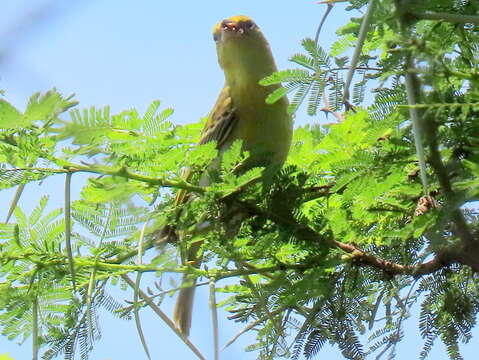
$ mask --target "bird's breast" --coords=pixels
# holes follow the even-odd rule
[[[249,151],[254,157],[256,153],[266,157],[268,162],[272,163],[281,164],[285,161],[291,143],[292,131],[292,123],[291,118],[287,112],[287,100],[284,98],[273,104],[266,104],[265,100],[267,96],[272,90],[258,85],[253,88],[237,89],[232,91],[232,100],[236,113],[237,119],[237,123],[231,137],[233,141],[237,139],[241,139],[245,150]]]

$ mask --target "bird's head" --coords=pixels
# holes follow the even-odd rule
[[[216,24],[213,30],[213,37],[216,43],[218,55],[219,64],[227,73],[229,69],[242,72],[247,70],[252,71],[257,70],[261,73],[260,76],[265,76],[269,75],[274,71],[271,67],[264,69],[268,64],[274,67],[274,63],[268,43],[256,23],[249,17],[242,15],[238,15],[226,19]]]
[[[225,19],[220,22],[216,24],[213,30],[213,37],[217,44],[224,44],[231,41],[245,41],[246,39],[257,38],[262,36],[260,31],[258,27],[252,19],[246,16],[242,15],[238,15]]]

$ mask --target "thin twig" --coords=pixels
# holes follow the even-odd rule
[[[38,323],[39,321],[38,316],[39,318],[38,310],[39,306],[38,302],[38,298],[35,294],[35,296],[32,302],[32,360],[36,360],[38,359],[39,347],[39,328]]]
[[[146,303],[165,323],[193,352],[199,359],[205,360],[205,358],[192,342],[186,337],[182,335],[182,334],[171,319],[153,302],[149,296],[140,289],[139,290],[139,295]],[[121,276],[124,281],[133,289],[135,288],[135,282],[129,278],[127,274],[122,274]]]
[[[208,285],[211,283],[208,281],[203,281],[205,282],[196,283],[192,285],[188,286],[181,286],[162,291],[156,294],[150,296],[148,297],[152,300],[156,298],[160,297],[164,295],[169,294],[172,292],[181,290],[186,288],[193,287],[198,287]],[[141,305],[145,302],[138,300],[138,306],[143,306]]]
[[[393,347],[394,348],[390,351],[393,353],[397,343],[398,343],[400,336],[401,330],[401,326],[403,322],[406,318],[406,316],[409,317],[409,315],[406,307],[401,309],[401,313],[398,322],[396,334],[392,339]],[[406,306],[408,305],[408,302],[413,290],[419,279],[416,279],[412,284],[407,294],[405,301]],[[411,308],[413,304],[412,304],[408,307]]]
[[[238,263],[245,267],[249,269],[256,270],[259,268],[245,261],[239,261]],[[262,273],[262,275],[271,279],[274,279],[274,276],[272,274],[266,273]]]
[[[356,70],[375,71],[382,71],[385,69],[381,68],[364,66],[359,66],[355,68]],[[337,68],[332,68],[323,70],[322,73],[325,73],[337,71],[350,70],[351,67],[335,67]]]
[[[318,44],[319,40],[320,33],[323,25],[324,24],[327,17],[331,11],[333,7],[333,4],[328,2],[326,11],[323,16],[318,27],[317,32],[316,30],[315,41],[316,45]]]
[[[424,147],[422,141],[422,129],[418,112],[415,106],[417,102],[415,92],[412,72],[414,68],[414,62],[409,56],[406,60],[406,72],[405,76],[406,84],[406,90],[410,116],[412,120],[413,130],[416,152],[418,158],[420,174],[420,178],[422,183],[424,195],[429,196],[429,189],[427,175]]]
[[[261,323],[268,319],[268,316],[263,316],[257,320],[250,323],[244,328],[241,330],[235,335],[222,347],[221,351],[223,351],[232,344],[242,335]],[[285,310],[286,310],[286,306],[276,310],[270,313],[274,316],[280,313]]]
[[[134,312],[135,323],[140,340],[146,355],[149,360],[151,360],[151,358],[147,343],[142,328],[141,321],[139,313],[138,299],[142,273],[138,271],[135,283],[133,302],[134,300],[134,309],[133,314]],[[137,264],[142,266],[143,244],[144,236],[145,232],[149,219],[145,221],[145,222],[141,230],[140,235],[138,246],[138,251]]]
[[[110,222],[113,210],[111,203],[109,206],[107,216],[100,237],[97,249],[99,249],[95,257],[95,265],[92,270],[89,281],[88,289],[87,294],[87,307],[86,311],[88,321],[92,322],[92,317],[91,308],[93,300],[93,293],[95,289],[97,280],[96,275],[97,269],[96,265],[101,255],[104,250],[101,249],[102,244],[106,236],[107,232]],[[91,333],[93,339],[93,326],[89,326]]]
[[[378,310],[379,310],[380,304],[384,295],[386,288],[383,288],[377,298],[374,306],[371,312],[371,316],[369,322],[368,329],[371,331],[374,325],[374,322],[376,318]],[[389,283],[390,282],[386,283],[389,284]]]
[[[73,290],[76,291],[75,272],[75,267],[74,260],[72,252],[71,237],[71,182],[72,172],[67,172],[65,179],[65,213],[64,217],[65,221],[65,241],[69,264],[70,272],[72,278],[72,282]]]
[[[28,167],[17,167],[19,168],[14,168],[0,169],[0,174],[13,172],[26,171],[30,171],[40,173],[41,173],[64,174],[70,172],[66,169],[50,168],[29,167]]]
[[[372,17],[375,0],[369,0],[367,10],[363,18],[360,29],[357,42],[355,48],[346,80],[345,84],[344,97],[344,102],[346,105],[347,109],[350,108],[349,102],[350,94],[349,90],[356,67],[357,66],[368,31],[370,22]]]
[[[249,324],[235,335],[222,347],[221,351],[223,351],[232,344],[242,335],[261,323],[267,319],[267,317],[263,317]]]
[[[265,298],[258,292],[249,275],[243,275],[244,278],[248,284],[251,290],[255,295],[259,301],[259,305],[261,306],[263,311],[271,322],[276,331],[278,335],[282,335],[283,333],[282,328],[278,325],[276,320],[270,311],[269,311],[267,302],[267,298]],[[243,269],[243,266],[241,264],[237,264],[239,269]]]
[[[69,173],[75,173],[80,172],[114,176],[140,181],[151,185],[181,189],[196,193],[203,193],[206,191],[204,187],[197,186],[190,184],[183,180],[176,181],[172,180],[151,177],[131,172],[130,170],[125,167],[117,168],[101,165],[95,165],[85,166],[78,164],[68,162],[62,159],[53,158],[52,160],[63,166],[63,169],[53,168],[22,168],[0,169],[0,174],[3,173],[23,171],[30,171],[42,173],[60,174]]]
[[[100,174],[105,175],[116,176],[139,181],[153,185],[165,187],[171,187],[197,193],[203,193],[206,191],[204,187],[197,186],[190,184],[183,180],[176,181],[172,180],[155,178],[131,172],[128,168],[124,167],[118,168],[113,168],[106,166],[98,166],[94,165],[90,166],[84,166],[77,164],[65,162],[64,160],[59,160],[60,163],[64,164],[64,168],[70,172],[82,172]]]
[[[181,286],[177,287],[162,291],[161,292],[151,296],[149,297],[152,299],[163,296],[164,295],[169,294],[172,292],[178,291],[184,289],[192,287],[198,287],[208,285],[210,284],[210,281],[205,281],[203,282],[197,283],[187,286]]]
[[[309,312],[308,316],[305,319],[301,327],[298,331],[294,339],[291,343],[289,347],[290,348],[292,348],[304,334],[304,333],[311,324],[314,319],[319,311],[324,305],[327,299],[327,297],[322,297],[315,303]]]
[[[218,328],[219,330],[218,317],[217,309],[216,294],[216,288],[215,279],[212,277],[209,282],[210,286],[210,304],[212,320],[213,333],[214,345],[214,359],[219,360],[219,333]]]

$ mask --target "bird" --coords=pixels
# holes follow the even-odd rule
[[[242,140],[242,151],[249,151],[253,166],[281,167],[287,157],[292,140],[293,122],[288,110],[288,100],[285,96],[272,104],[266,104],[266,97],[280,85],[261,86],[258,81],[278,71],[269,45],[261,30],[251,18],[243,15],[236,15],[218,22],[213,29],[213,38],[216,44],[218,62],[224,73],[225,83],[208,117],[200,137],[199,145],[215,140],[219,158],[210,166],[218,166],[222,155],[237,140]],[[195,288],[191,278],[185,275],[182,281],[187,286],[181,288],[175,305],[173,318],[177,327],[184,336],[189,337]],[[201,265],[200,243],[189,244],[185,261],[197,267]],[[178,205],[187,201],[188,197],[185,191],[178,191],[175,201]],[[200,186],[208,186],[208,175],[200,177]],[[186,170],[183,174],[183,178],[189,178],[192,171]]]

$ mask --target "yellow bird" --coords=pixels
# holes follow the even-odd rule
[[[292,120],[287,111],[288,102],[284,97],[273,104],[266,104],[265,100],[268,94],[277,88],[277,85],[264,87],[259,85],[259,81],[277,70],[268,42],[254,21],[247,16],[239,15],[221,21],[213,28],[213,35],[216,45],[219,64],[224,71],[225,83],[203,129],[199,144],[215,141],[220,155],[238,139],[242,140],[243,150],[249,151],[255,165],[272,166],[281,166],[286,159],[291,144],[292,132]],[[174,319],[177,326],[185,336],[189,336],[195,287],[181,288],[174,311]],[[199,267],[198,251],[200,244],[190,246],[186,260]],[[176,199],[177,204],[185,201],[185,192],[178,192]],[[201,185],[208,185],[202,178]]]

